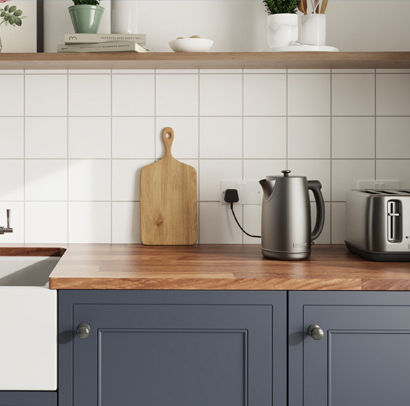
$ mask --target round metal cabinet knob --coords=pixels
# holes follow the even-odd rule
[[[316,340],[320,340],[324,337],[324,333],[320,326],[315,324],[313,324],[309,326],[307,332],[309,336]]]
[[[78,325],[77,330],[77,334],[80,339],[85,339],[89,336],[90,332],[90,327],[89,325],[85,323],[82,323]]]

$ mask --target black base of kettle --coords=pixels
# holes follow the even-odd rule
[[[295,252],[287,252],[273,251],[262,248],[262,253],[265,258],[270,259],[286,261],[293,260],[304,260],[309,258],[311,254],[311,250],[303,252],[293,253]]]

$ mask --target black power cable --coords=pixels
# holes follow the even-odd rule
[[[250,237],[255,238],[261,238],[261,236],[252,235],[248,233],[243,229],[238,220],[236,216],[233,208],[233,204],[239,201],[239,197],[238,192],[236,189],[228,189],[225,191],[225,195],[224,200],[228,203],[230,203],[230,207],[234,218],[238,226],[244,234],[245,234]]]

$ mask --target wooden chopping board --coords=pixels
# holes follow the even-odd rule
[[[195,168],[180,162],[171,155],[171,147],[175,137],[173,129],[168,127],[163,130],[162,137],[165,147],[165,156],[157,162],[144,167],[141,171],[140,180],[140,235],[142,243],[146,245],[192,245],[196,243],[197,237],[197,176]]]

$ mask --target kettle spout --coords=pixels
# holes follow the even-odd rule
[[[264,196],[266,199],[270,197],[274,189],[274,188],[276,181],[272,180],[269,181],[265,179],[263,179],[259,182],[263,190],[264,194]]]

